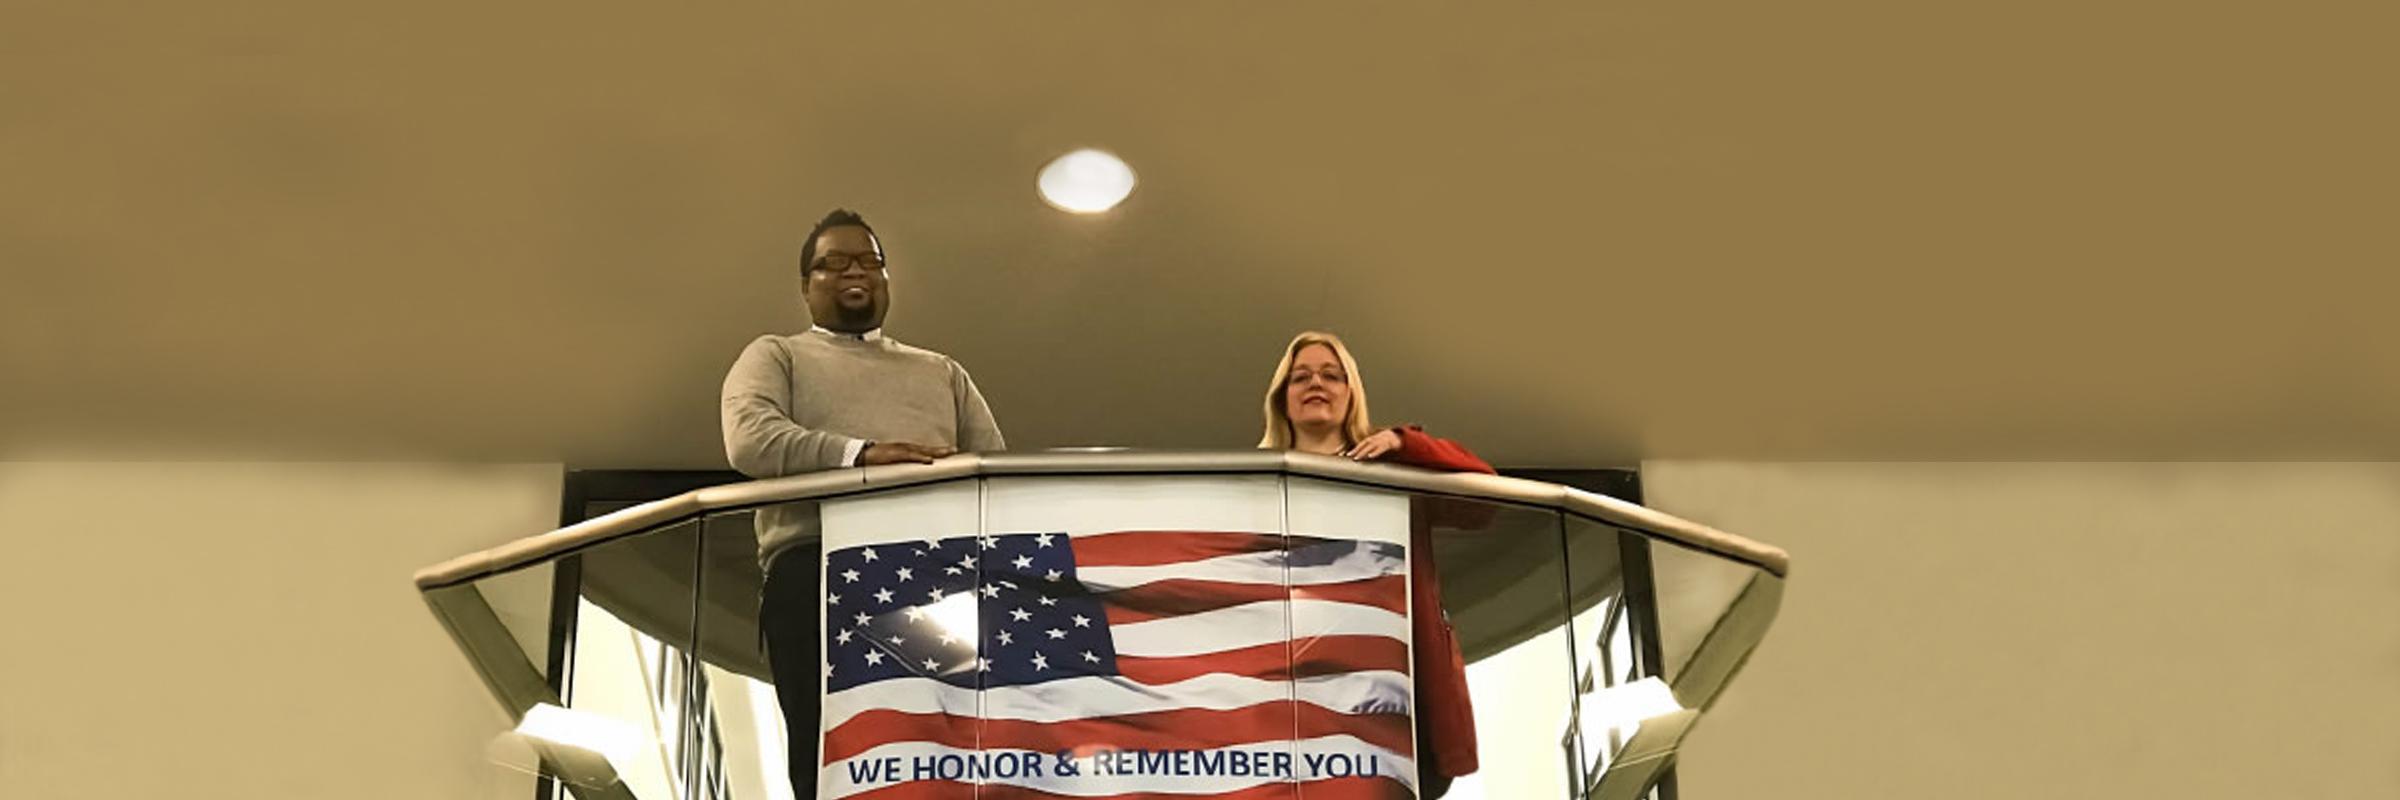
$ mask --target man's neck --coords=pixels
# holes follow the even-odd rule
[[[859,341],[876,341],[882,339],[881,327],[876,327],[858,331],[838,330],[819,325],[812,326],[812,330],[822,332],[834,336]]]

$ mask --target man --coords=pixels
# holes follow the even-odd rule
[[[857,214],[837,208],[818,223],[803,246],[801,286],[814,326],[800,335],[758,337],[744,351],[728,373],[722,389],[721,419],[726,452],[733,467],[754,479],[845,467],[931,461],[957,452],[1002,450],[1005,444],[989,408],[965,370],[948,356],[895,342],[880,332],[890,301],[885,251],[871,227]],[[767,574],[759,618],[786,723],[792,785],[799,798],[815,798],[818,757],[818,690],[822,663],[819,619],[821,543],[816,539],[814,508],[782,506],[759,509],[756,519],[760,558]]]

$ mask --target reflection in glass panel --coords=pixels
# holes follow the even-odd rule
[[[785,733],[774,687],[770,682],[703,662],[702,669],[709,684],[708,703],[718,722],[726,797],[742,800],[791,800],[796,796],[790,785]]]
[[[706,684],[695,696],[713,724],[696,732],[715,744],[703,752],[715,752],[718,758],[704,765],[703,774],[714,776],[698,785],[719,787],[722,796],[736,800],[782,800],[793,797],[787,741],[758,618],[766,575],[760,565],[754,512],[746,510],[709,516],[702,522],[696,636],[700,675]]]
[[[1574,616],[1568,633],[1576,657],[1575,748],[1569,753],[1580,781],[1574,793],[1579,797],[1593,790],[1631,734],[1630,721],[1621,718],[1623,689],[1639,671],[1631,646],[1635,636],[1637,604],[1629,601],[1626,547],[1641,547],[1638,539],[1629,542],[1618,529],[1573,516],[1564,518],[1565,565]]]
[[[1660,538],[1627,537],[1626,560],[1647,562],[1648,570],[1629,570],[1624,617],[1634,635],[1629,640],[1612,631],[1590,643],[1604,650],[1612,662],[1628,654],[1635,668],[1615,672],[1632,680],[1595,692],[1587,702],[1604,708],[1586,728],[1609,727],[1618,733],[1593,797],[1614,798],[1658,795],[1650,784],[1665,780],[1665,789],[1673,788],[1666,768],[1699,717],[1745,659],[1771,621],[1780,597],[1780,582],[1750,564]]]
[[[508,631],[512,640],[538,674],[547,677],[550,666],[550,641],[555,569],[551,563],[545,562],[514,571],[485,577],[474,581],[473,585],[491,607],[498,620]]]
[[[1719,629],[1721,620],[1732,610],[1762,571],[1752,566],[1722,556],[1660,541],[1650,548],[1658,602],[1659,638],[1665,674],[1681,688],[1684,676],[1705,641]],[[1696,703],[1703,698],[1686,698],[1686,703]]]
[[[694,768],[714,758],[708,740],[689,734],[685,715],[694,710],[691,697],[703,685],[688,654],[692,645],[700,527],[696,520],[613,541],[579,554],[580,596],[565,708],[581,719],[605,720],[611,729],[630,732],[629,755],[610,752],[608,760],[623,788],[640,799],[689,797],[686,787],[705,786],[703,773]]]
[[[560,711],[556,696],[526,650],[474,582],[424,591],[424,598],[437,619],[448,630],[478,676],[511,718],[523,718],[543,710]],[[567,777],[590,786],[614,785],[614,773],[600,753],[607,748],[573,747],[512,732],[496,737],[487,748],[486,755],[497,765],[525,774]]]
[[[1592,716],[1600,707],[1589,700],[1595,692],[1603,691],[1620,683],[1609,649],[1595,644],[1608,641],[1611,634],[1623,628],[1623,607],[1620,596],[1612,595],[1574,615],[1568,634],[1570,645],[1577,651],[1575,756],[1577,770],[1583,780],[1581,791],[1588,791],[1590,781],[1594,780],[1621,742],[1613,731],[1604,726],[1594,726]]]
[[[1568,616],[1559,514],[1552,510],[1450,498],[1420,497],[1413,502],[1412,523],[1430,534],[1442,601],[1466,660],[1480,770],[1453,785],[1452,798],[1563,798],[1576,781],[1571,766],[1574,663],[1566,635]],[[1437,700],[1428,697],[1419,709],[1419,727],[1439,722]]]

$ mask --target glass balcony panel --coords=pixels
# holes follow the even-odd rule
[[[980,601],[986,659],[984,742],[995,796],[1023,787],[1067,796],[1141,792],[1208,795],[1247,790],[1245,797],[1298,797],[1290,781],[1296,718],[1289,679],[1291,638],[1282,475],[997,477],[986,480],[985,532],[994,545],[983,565],[991,593]]]
[[[1572,635],[1580,669],[1576,702],[1577,736],[1581,745],[1576,768],[1584,781],[1577,791],[1578,796],[1590,793],[1621,751],[1636,721],[1622,719],[1623,701],[1630,691],[1627,687],[1642,669],[1633,645],[1646,596],[1646,540],[1618,528],[1569,514],[1565,520],[1566,566],[1575,614]]]
[[[794,798],[787,732],[759,622],[765,575],[759,561],[756,509],[713,514],[703,519],[700,535],[700,576],[695,637],[700,680],[693,735],[705,745],[697,750],[709,756],[699,769],[701,796],[738,800],[787,800]]]
[[[1428,522],[1445,605],[1466,661],[1480,769],[1452,786],[1454,797],[1564,797],[1580,780],[1573,768],[1578,745],[1572,724],[1574,689],[1580,671],[1570,642],[1562,518],[1554,509],[1445,497],[1421,497],[1415,500],[1420,520]],[[1420,727],[1432,717],[1432,707],[1419,709]]]
[[[1586,704],[1603,708],[1585,728],[1608,727],[1612,746],[1589,797],[1641,797],[1660,780],[1685,736],[1757,644],[1780,603],[1782,580],[1752,564],[1661,538],[1637,537],[1628,531],[1627,547],[1637,547],[1648,564],[1649,587],[1633,586],[1627,608],[1631,637],[1614,633],[1589,645],[1609,651],[1611,660],[1630,652],[1635,669],[1618,671],[1633,680],[1596,694]]]

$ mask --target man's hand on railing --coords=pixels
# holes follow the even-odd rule
[[[935,460],[957,453],[955,448],[944,446],[923,445],[901,442],[874,442],[860,452],[859,466],[869,466],[900,463],[921,463],[930,464]]]

